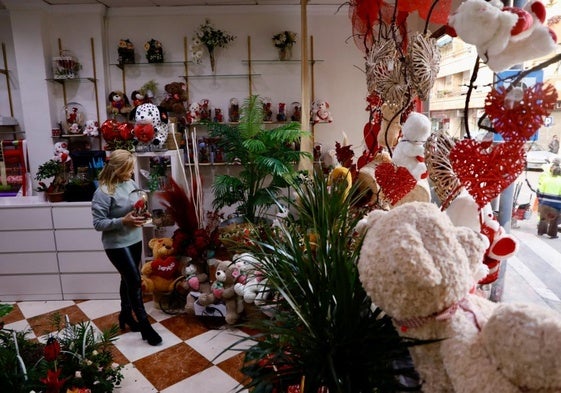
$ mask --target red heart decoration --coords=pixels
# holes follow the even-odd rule
[[[118,131],[119,122],[114,119],[109,119],[105,121],[104,121],[101,126],[100,128],[102,135],[105,140],[109,142],[114,141],[119,138],[119,129]]]
[[[134,138],[133,130],[134,126],[129,123],[125,122],[118,125],[119,134],[122,140],[126,141]]]
[[[407,168],[394,165],[395,164],[385,162],[377,165],[375,169],[375,179],[386,197],[389,199],[391,204],[394,205],[402,199],[406,195],[413,190],[417,183],[416,179],[411,174]]]
[[[544,118],[550,115],[551,111],[555,108],[558,96],[555,87],[550,84],[536,83],[534,86],[526,88],[522,91],[518,90],[514,90],[508,92],[504,85],[490,91],[487,96],[485,102],[485,111],[492,122],[493,127],[506,141],[519,140],[528,140],[544,123]]]
[[[466,139],[456,143],[450,152],[450,160],[452,167],[460,182],[474,199],[480,208],[484,206],[500,194],[506,188],[516,180],[525,167],[523,142],[506,142],[492,146],[487,143],[481,143],[471,139]]]

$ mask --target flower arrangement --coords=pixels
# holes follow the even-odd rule
[[[171,165],[171,160],[169,156],[155,156],[150,158],[150,161],[149,165],[150,169],[147,184],[150,191],[154,191],[165,188],[167,169]]]
[[[291,31],[287,30],[274,35],[272,39],[274,46],[280,49],[290,48],[295,44],[296,40],[296,33]]]
[[[217,29],[211,24],[209,19],[206,19],[204,24],[200,25],[192,44],[192,51],[191,51],[195,58],[201,58],[202,54],[200,50],[201,45],[204,45],[207,49],[209,53],[212,71],[215,72],[215,64],[214,51],[216,47],[226,48],[229,43],[235,40],[236,36],[228,34],[227,32]]]
[[[56,333],[50,335],[45,343],[26,339],[27,332],[18,332],[7,329],[0,330],[0,362],[3,366],[0,370],[0,386],[7,391],[17,393],[34,391],[51,393],[72,392],[95,393],[112,393],[122,380],[121,366],[113,361],[112,342],[116,340],[118,333],[117,325],[96,335],[90,321],[70,325],[68,318],[63,319],[60,314],[52,314],[51,319],[52,326],[56,329]]]
[[[161,42],[152,38],[151,40],[146,42],[144,46],[146,53],[146,57],[149,63],[163,63],[164,61],[163,50]]]
[[[170,178],[169,184],[164,191],[159,194],[162,201],[162,205],[174,220],[178,227],[173,234],[173,246],[179,256],[187,256],[197,261],[206,260],[220,244],[218,228],[223,216],[217,212],[207,212],[205,216],[202,211],[202,196],[197,192],[198,186],[194,181],[192,189],[187,192],[172,178]]]

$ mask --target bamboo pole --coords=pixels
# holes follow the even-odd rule
[[[310,136],[302,138],[299,150],[310,153],[311,158],[301,158],[298,167],[299,170],[306,170],[311,174],[313,167],[313,133],[311,132],[310,121],[310,105],[311,101],[310,82],[310,66],[308,58],[308,44],[307,21],[307,0],[301,0],[301,43],[301,101],[302,105],[301,116],[301,129],[304,131],[310,132]]]

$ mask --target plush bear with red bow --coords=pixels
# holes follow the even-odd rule
[[[184,118],[186,114],[186,105],[188,98],[186,84],[181,82],[171,82],[173,83],[166,84],[164,88],[166,93],[164,98],[160,104],[160,107],[167,111],[169,116],[175,115],[180,118]]]
[[[142,283],[142,288],[143,292],[153,294],[155,305],[159,305],[159,300],[162,294],[170,293],[173,290],[176,280],[181,274],[179,261],[175,255],[175,250],[173,247],[173,239],[164,237],[162,238],[154,238],[150,240],[148,244],[153,254],[153,260],[144,264],[141,269]]]
[[[236,293],[234,288],[240,274],[236,264],[228,260],[223,261],[219,261],[217,265],[214,279],[209,292],[203,293],[199,296],[198,303],[202,306],[207,306],[216,302],[224,302],[226,309],[225,321],[229,324],[233,324],[237,322],[241,313],[243,312],[243,301]]]
[[[488,393],[548,393],[561,392],[561,317],[556,310],[533,304],[515,303],[495,303],[481,296],[474,290],[476,283],[474,277],[480,266],[489,242],[482,234],[467,227],[454,225],[446,213],[433,203],[411,202],[386,211],[374,210],[367,216],[364,228],[366,232],[361,248],[358,264],[359,278],[367,294],[378,307],[393,320],[394,325],[401,336],[428,341],[410,347],[415,369],[421,375],[423,392]]]
[[[53,160],[56,161],[63,163],[69,162],[71,160],[70,153],[68,149],[68,145],[67,142],[56,142],[54,146],[54,153]]]
[[[498,72],[525,61],[545,56],[555,51],[557,39],[555,33],[544,24],[546,13],[545,5],[537,0],[529,0],[523,8],[513,7],[506,7],[498,0],[487,1],[483,0],[465,0],[449,18],[449,34],[460,37],[464,42],[475,45],[479,56],[493,71]]]

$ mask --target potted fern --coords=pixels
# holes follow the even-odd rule
[[[209,133],[211,137],[217,138],[217,145],[224,153],[226,161],[230,163],[236,162],[240,164],[242,169],[236,176],[227,174],[216,176],[212,187],[214,195],[213,205],[216,209],[236,205],[236,212],[252,223],[265,216],[267,209],[274,204],[275,198],[283,188],[287,187],[297,174],[295,166],[302,157],[310,158],[310,154],[293,148],[307,132],[301,130],[299,123],[295,122],[286,123],[271,129],[263,127],[263,103],[259,96],[253,95],[246,99],[240,110],[240,122],[234,125],[219,123],[213,123],[209,125]]]
[[[420,343],[400,338],[392,324],[391,319],[373,307],[359,280],[357,264],[362,237],[354,230],[363,212],[355,208],[361,196],[355,188],[348,194],[345,182],[337,182],[329,187],[322,174],[316,174],[312,180],[295,187],[297,202],[288,201],[292,214],[264,240],[249,242],[245,251],[251,252],[258,260],[258,268],[267,284],[268,295],[263,306],[270,318],[251,318],[246,324],[255,334],[243,338],[231,347],[245,352],[245,359],[241,370],[248,378],[240,389],[247,389],[255,393],[276,391],[303,392],[358,393],[418,391],[418,380],[408,354],[408,346]]]

